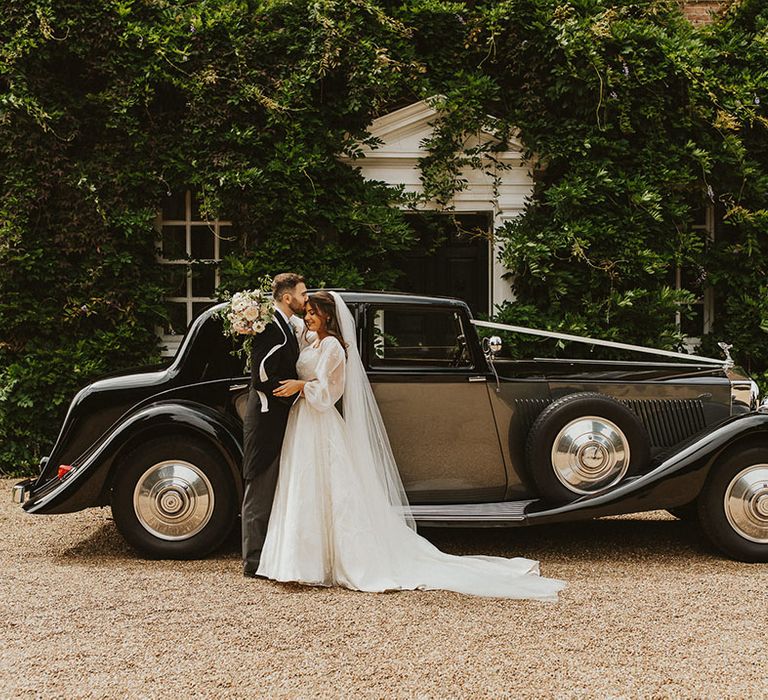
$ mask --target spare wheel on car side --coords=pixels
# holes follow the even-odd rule
[[[536,419],[529,433],[526,448],[527,467],[542,499],[552,503],[565,503],[584,495],[591,495],[604,492],[612,488],[629,476],[639,473],[648,465],[650,458],[650,441],[646,429],[632,411],[614,398],[591,392],[582,392],[565,396],[552,402]]]

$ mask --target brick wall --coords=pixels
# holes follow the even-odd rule
[[[724,4],[723,0],[680,0],[685,14],[694,25],[701,25],[711,22],[713,13],[717,13]]]

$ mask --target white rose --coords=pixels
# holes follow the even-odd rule
[[[244,315],[247,320],[251,322],[255,321],[259,316],[259,310],[255,307],[252,306],[245,309]]]

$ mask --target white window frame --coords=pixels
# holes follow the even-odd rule
[[[705,284],[702,296],[693,305],[703,305],[703,331],[705,335],[712,332],[714,323],[714,291],[710,284]],[[708,241],[712,243],[715,239],[715,208],[711,202],[706,205],[704,212],[704,221],[699,223],[692,223],[691,230],[705,232]],[[687,336],[684,340],[685,349],[689,352],[695,352],[703,338],[699,336]],[[678,292],[683,289],[682,282],[682,268],[678,264],[675,271],[675,288]],[[682,329],[683,314],[679,309],[676,313],[676,326],[678,330]]]
[[[178,267],[186,266],[186,292],[184,296],[172,296],[164,297],[165,302],[186,303],[186,322],[187,328],[194,318],[193,303],[217,301],[217,297],[197,296],[192,295],[192,263],[191,258],[192,226],[208,226],[214,236],[214,258],[194,258],[193,261],[212,264],[214,268],[214,287],[220,286],[220,249],[221,227],[232,227],[232,221],[216,219],[211,221],[192,219],[192,192],[188,188],[185,192],[185,219],[164,219],[162,209],[158,211],[155,221],[155,227],[160,237],[160,243],[157,249],[157,260],[160,264]],[[162,238],[164,226],[185,226],[185,250],[188,257],[180,258],[167,258],[163,257]],[[163,325],[155,325],[155,332],[164,344],[161,352],[161,356],[174,356],[183,338],[183,334],[166,334]]]

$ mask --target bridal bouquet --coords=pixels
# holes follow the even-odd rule
[[[273,320],[275,307],[270,293],[270,298],[266,299],[260,290],[247,290],[236,293],[231,299],[227,317],[230,327],[229,332],[234,335],[239,334],[251,334],[263,332],[267,324]]]
[[[245,354],[246,363],[245,368],[246,372],[250,371],[251,348],[254,335],[263,332],[267,325],[273,320],[275,313],[275,307],[270,278],[264,277],[260,280],[259,288],[251,290],[244,290],[231,295],[225,291],[223,300],[228,304],[217,313],[223,322],[223,329],[224,335],[236,340],[243,338],[243,342],[229,354],[241,357]]]

